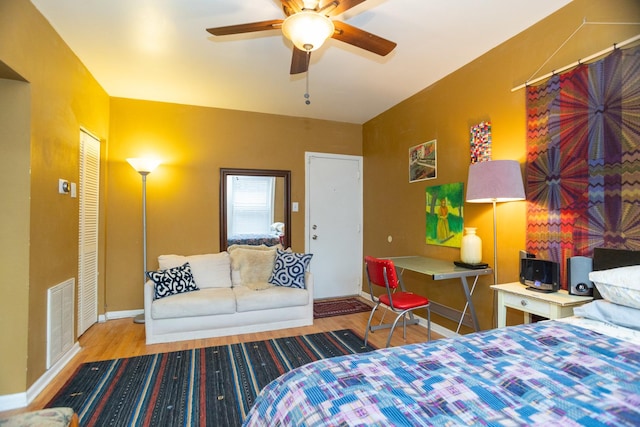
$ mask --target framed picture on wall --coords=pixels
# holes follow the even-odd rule
[[[426,244],[454,247],[460,248],[461,244],[464,226],[463,215],[464,193],[463,188],[464,184],[460,182],[427,187],[426,190]]]
[[[409,183],[437,178],[437,157],[436,140],[425,142],[409,148]]]
[[[491,123],[488,121],[480,123],[470,128],[470,147],[471,163],[473,164],[477,162],[487,161],[491,161]]]

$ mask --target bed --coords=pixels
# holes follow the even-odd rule
[[[489,425],[640,426],[640,298],[640,265],[591,273],[604,299],[585,305],[579,316],[491,330],[449,339],[379,350],[368,353],[322,360],[295,369],[275,380],[263,389],[245,421],[245,426],[356,426]],[[623,325],[615,324],[621,317]]]

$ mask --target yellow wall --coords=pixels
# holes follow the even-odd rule
[[[0,158],[0,175],[9,185],[3,185],[0,189],[0,199],[3,207],[0,211],[0,261],[2,276],[0,283],[0,325],[8,326],[14,324],[27,325],[29,312],[28,300],[29,280],[29,193],[30,187],[29,164],[30,153],[29,134],[29,124],[30,92],[28,83],[14,80],[0,79],[0,135],[0,142],[3,154]],[[0,342],[4,350],[0,370],[0,391],[5,385],[5,378],[12,381],[5,386],[18,390],[26,383],[26,377],[14,377],[14,372],[27,372],[27,335],[24,330],[11,327],[0,327]],[[5,351],[11,348],[15,351]]]
[[[108,223],[107,232],[107,311],[142,309],[142,221],[141,178],[125,160],[130,157],[154,156],[162,160],[162,164],[147,177],[147,223],[148,269],[157,269],[157,255],[174,253],[185,255],[219,251],[219,168],[291,169],[291,199],[300,203],[300,211],[292,214],[291,234],[293,249],[304,251],[304,209],[305,151],[327,152],[354,155],[361,155],[362,139],[360,125],[220,109],[113,98],[111,102],[111,123],[109,149],[109,170],[107,200]]]
[[[640,22],[640,3],[636,0],[575,0],[568,6],[474,61],[366,123],[363,127],[364,179],[365,186],[364,209],[365,220],[364,253],[376,256],[423,255],[452,261],[459,258],[459,249],[425,244],[425,187],[455,182],[466,182],[469,162],[469,128],[485,119],[492,122],[493,159],[515,159],[524,166],[526,145],[525,90],[511,92],[511,88],[525,82],[571,34],[584,20],[600,22]],[[497,205],[499,282],[518,281],[518,251],[525,248],[525,201]],[[542,75],[638,34],[640,26],[586,25],[559,51],[538,75]],[[437,179],[408,184],[408,147],[437,138]],[[418,275],[407,274],[409,288],[448,306],[461,309],[465,302],[459,281],[433,282]],[[465,225],[478,227],[478,234],[483,239],[483,260],[493,265],[493,220],[491,204],[464,204]],[[493,295],[489,287],[493,279],[491,275],[480,278],[474,299],[483,330],[492,326]],[[435,321],[455,330],[455,325],[436,316]],[[391,244],[386,239],[390,234],[394,238]]]
[[[28,0],[1,0],[0,5],[0,61],[13,71],[7,78],[19,76],[29,84],[30,104],[27,117],[29,129],[27,142],[2,140],[4,161],[23,165],[22,175],[13,174],[10,169],[0,168],[1,181],[11,186],[16,180],[21,189],[29,189],[27,210],[23,213],[29,220],[27,241],[22,234],[2,241],[3,248],[28,249],[28,273],[24,274],[28,281],[12,282],[2,279],[2,294],[6,296],[5,287],[21,287],[14,300],[3,297],[0,307],[0,329],[1,366],[5,366],[9,371],[1,370],[0,395],[23,392],[45,372],[46,356],[46,307],[47,289],[69,278],[77,278],[78,246],[78,200],[57,193],[58,178],[64,178],[74,182],[78,182],[79,135],[80,127],[84,126],[102,138],[108,138],[108,96],[48,23]],[[11,108],[2,102],[0,111],[5,118]],[[25,336],[26,346],[14,341],[12,336]],[[31,167],[29,184],[24,184],[24,173],[28,173]],[[16,151],[4,144],[22,144]],[[31,152],[25,167],[24,151]],[[16,361],[16,365],[8,365],[7,361]]]

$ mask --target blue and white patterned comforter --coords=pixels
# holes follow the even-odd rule
[[[454,426],[465,425],[624,426],[640,426],[640,345],[599,334],[570,324],[549,321],[488,331],[455,338],[380,350],[369,353],[322,360],[298,368],[273,381],[261,393],[245,422],[245,426]]]

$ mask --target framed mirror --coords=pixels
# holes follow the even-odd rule
[[[231,244],[244,244],[272,246],[279,243],[285,248],[290,247],[291,237],[290,171],[283,170],[246,169],[220,168],[220,251],[225,251]]]

